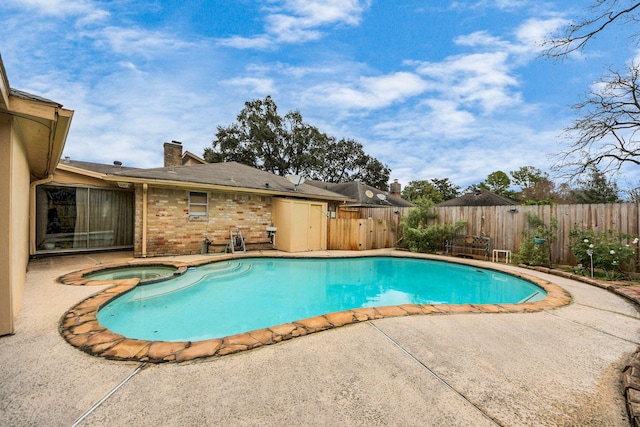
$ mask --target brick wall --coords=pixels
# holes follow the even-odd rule
[[[209,211],[207,217],[189,217],[189,190],[185,190],[149,187],[148,192],[147,215],[147,256],[198,254],[202,249],[202,242],[206,236],[213,244],[208,251],[223,251],[230,237],[230,230],[240,230],[248,247],[269,247],[266,227],[272,224],[272,197],[235,193],[227,193],[209,192]],[[142,256],[142,187],[136,186],[136,211],[134,252],[135,256]]]

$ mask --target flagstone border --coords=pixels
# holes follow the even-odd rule
[[[201,358],[223,356],[277,343],[305,335],[356,323],[385,318],[415,315],[448,315],[466,313],[527,313],[553,309],[570,304],[573,298],[567,291],[552,283],[536,277],[503,269],[500,265],[483,261],[454,259],[406,252],[393,252],[367,256],[388,256],[408,258],[433,259],[438,261],[476,266],[485,269],[500,271],[534,283],[547,291],[547,297],[540,301],[517,304],[464,304],[458,305],[436,304],[409,304],[369,308],[360,308],[327,314],[225,337],[200,341],[173,342],[132,339],[113,332],[101,325],[97,319],[97,311],[110,301],[141,283],[140,279],[130,279],[91,281],[84,276],[98,271],[126,266],[155,265],[169,265],[177,268],[176,274],[183,274],[189,267],[232,259],[264,257],[279,258],[326,258],[332,255],[317,256],[274,253],[254,253],[218,256],[214,259],[205,259],[193,262],[135,262],[105,265],[70,273],[57,279],[62,284],[83,286],[112,284],[112,286],[85,299],[66,312],[61,319],[58,331],[68,343],[89,354],[113,360],[148,362],[152,363],[183,362]],[[338,258],[359,257],[364,256],[356,252],[352,255],[339,254]]]

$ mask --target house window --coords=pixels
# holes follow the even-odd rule
[[[208,215],[208,193],[204,192],[189,192],[189,216],[194,217],[203,217]]]

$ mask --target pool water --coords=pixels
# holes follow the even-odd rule
[[[168,341],[195,341],[222,337],[299,320],[304,318],[356,308],[410,304],[504,304],[545,299],[545,291],[532,283],[504,273],[469,266],[437,261],[388,257],[365,257],[361,258],[315,259],[251,258],[210,264],[190,269],[182,276],[155,284],[141,285],[112,301],[98,311],[98,321],[112,331],[131,338]]]
[[[104,270],[84,276],[85,278],[93,280],[112,280],[136,278],[143,280],[156,279],[163,277],[170,277],[176,272],[177,268],[169,266],[128,266],[126,267]]]

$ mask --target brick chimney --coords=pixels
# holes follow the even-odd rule
[[[398,181],[398,179],[394,179],[394,182],[390,184],[390,191],[391,195],[398,197],[402,196],[401,195],[401,185]]]
[[[164,148],[164,167],[182,166],[182,143],[177,141],[173,141],[169,142],[165,142],[163,146]]]

